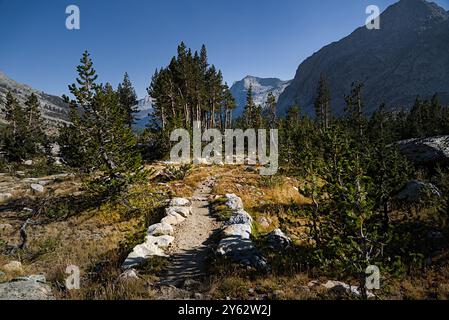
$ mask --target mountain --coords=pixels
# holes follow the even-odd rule
[[[241,116],[245,107],[248,90],[252,84],[253,90],[253,95],[255,103],[264,107],[268,95],[271,91],[277,99],[280,95],[290,83],[292,81],[285,81],[275,78],[261,78],[250,76],[248,76],[240,81],[234,83],[230,90],[237,103],[237,107],[233,113],[234,118]]]
[[[40,101],[43,118],[49,123],[55,125],[68,121],[69,109],[68,105],[59,97],[48,94],[34,89],[24,84],[21,84],[7,77],[4,73],[0,71],[0,97],[2,101],[5,101],[7,92],[11,91],[23,106],[30,93],[35,93]],[[3,117],[0,113],[0,119]]]
[[[137,108],[138,112],[135,116],[134,130],[139,131],[143,130],[147,124],[151,121],[152,117],[151,115],[153,110],[153,100],[150,96],[146,96],[145,98],[138,101]]]
[[[308,114],[313,113],[313,104],[320,75],[323,73],[327,76],[332,97],[332,106],[336,114],[341,113],[344,107],[344,96],[349,93],[352,81],[360,81],[364,83],[363,95],[367,114],[372,113],[383,101],[392,109],[411,106],[417,95],[427,98],[437,92],[444,103],[449,103],[449,13],[437,5],[423,0],[401,0],[386,9],[380,16],[380,30],[369,30],[364,26],[359,28],[347,37],[325,47],[304,61],[299,67],[291,84],[279,98],[278,109],[282,113],[297,102]]]

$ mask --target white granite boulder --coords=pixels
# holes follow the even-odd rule
[[[223,234],[225,238],[230,237],[234,237],[246,240],[250,240],[252,230],[251,229],[251,225],[247,224],[234,224],[227,227],[223,230]]]
[[[230,219],[226,224],[232,225],[233,224],[245,224],[252,225],[253,221],[253,219],[246,211],[242,210],[239,210],[232,215]]]
[[[42,275],[30,275],[32,276],[18,278],[6,283],[0,283],[0,300],[55,300],[51,290],[50,286],[46,282],[46,278]]]
[[[267,235],[267,244],[270,249],[278,251],[279,250],[283,250],[287,248],[292,244],[292,240],[279,229],[276,229]]]
[[[161,220],[161,223],[170,224],[168,225],[175,226],[185,221],[186,219],[182,216],[179,214],[175,212],[169,212],[166,217]]]
[[[174,231],[173,227],[169,224],[161,222],[153,225],[148,228],[147,233],[150,236],[156,236],[169,235],[173,235],[174,233]]]
[[[160,248],[166,249],[167,248],[172,244],[175,239],[174,237],[168,235],[164,235],[162,236],[155,237],[153,236],[147,236],[145,240],[145,243],[155,245],[159,247]]]
[[[158,246],[151,243],[146,242],[136,246],[133,250],[128,256],[122,265],[122,269],[129,269],[140,265],[145,262],[150,258],[155,256],[162,257],[167,257],[162,248]]]
[[[31,184],[31,188],[34,193],[43,193],[45,189],[43,188],[45,187],[40,184]]]
[[[187,207],[191,206],[191,202],[187,199],[183,198],[174,198],[170,201],[169,206],[172,207]]]
[[[226,194],[225,197],[227,199],[227,203],[226,201],[225,205],[234,212],[237,212],[243,210],[243,203],[242,199],[234,194]]]
[[[169,207],[165,209],[167,215],[174,213],[178,214],[185,218],[187,218],[192,214],[191,209],[190,207]]]

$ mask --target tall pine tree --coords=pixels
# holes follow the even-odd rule
[[[81,63],[77,68],[79,76],[77,83],[69,86],[70,91],[76,99],[70,102],[74,110],[71,114],[73,124],[80,135],[78,139],[73,139],[82,143],[81,153],[88,162],[89,170],[101,173],[91,185],[99,193],[113,196],[118,194],[126,188],[140,170],[141,162],[140,155],[136,147],[137,141],[130,128],[120,102],[119,94],[115,92],[110,84],[100,85],[95,82],[97,76],[88,52],[84,52]]]
[[[330,115],[331,117],[330,103],[331,99],[326,77],[322,74],[319,81],[316,98],[315,103],[315,112],[317,120],[320,125],[321,130],[324,132],[329,128],[330,124]]]
[[[119,101],[125,115],[125,120],[127,124],[131,127],[135,120],[135,114],[138,112],[137,107],[137,95],[130,80],[128,73],[125,73],[123,81],[118,86],[117,92],[119,96]]]

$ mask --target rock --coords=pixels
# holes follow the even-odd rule
[[[227,227],[223,230],[223,234],[225,238],[230,237],[237,238],[237,237],[241,239],[248,240],[250,239],[252,230],[251,225],[247,224],[234,224]]]
[[[203,294],[199,293],[195,293],[194,295],[194,299],[197,300],[203,300],[204,298]]]
[[[240,254],[253,249],[254,247],[251,241],[247,239],[243,239],[239,237],[229,237],[222,239],[219,244],[217,250],[218,253],[224,256],[235,256],[237,259],[240,255]]]
[[[361,293],[359,289],[359,287],[353,286],[351,286],[343,282],[329,280],[326,284],[322,285],[327,289],[333,291],[337,293],[341,293],[352,294],[358,297],[361,297]],[[368,298],[372,298],[376,297],[372,293],[368,291],[367,294]]]
[[[147,242],[136,246],[133,250],[128,256],[122,265],[122,269],[129,269],[140,265],[145,262],[150,258],[154,256],[167,257],[163,250],[158,246]]]
[[[42,185],[38,184],[31,184],[31,190],[32,188],[33,192],[38,193],[43,193],[44,191],[44,187]]]
[[[267,218],[263,217],[261,217],[257,219],[257,223],[263,228],[268,228],[270,225],[270,223]]]
[[[243,203],[240,197],[239,197],[234,194],[226,194],[225,197],[227,200],[227,201],[225,205],[230,208],[233,212],[237,212],[243,210],[244,210],[243,205]]]
[[[169,247],[173,242],[176,239],[173,237],[168,235],[164,235],[162,236],[155,237],[153,236],[147,236],[145,240],[145,243],[152,244],[164,249]]]
[[[418,165],[429,165],[434,166],[438,163],[447,162],[449,161],[449,136],[441,136],[439,137],[434,137],[422,139],[412,139],[408,140],[400,141],[396,143],[400,152],[408,158],[412,162]]]
[[[12,198],[14,196],[10,193],[0,193],[0,202],[4,202]]]
[[[40,275],[33,275],[26,277],[18,278],[6,283],[0,283],[0,300],[54,300],[54,297],[51,291],[50,287],[46,282],[45,276]]]
[[[39,185],[44,186],[45,186],[51,183],[51,181],[49,180],[42,180],[38,182]]]
[[[191,214],[191,208],[189,207],[170,207],[166,209],[166,214],[169,215],[173,213],[179,214],[180,215],[185,218],[188,218]]]
[[[3,265],[1,269],[6,272],[11,273],[22,273],[23,271],[22,265],[21,262],[17,261],[12,261],[8,263],[4,265]]]
[[[286,293],[282,290],[275,290],[273,293],[273,298],[276,299],[282,299],[285,294]]]
[[[240,237],[228,237],[221,240],[219,244],[217,249],[217,253],[223,256],[226,256],[230,258],[235,262],[264,271],[268,269],[267,261],[266,260],[255,247],[251,241],[247,239],[243,239]]]
[[[13,226],[10,224],[0,224],[0,235],[7,234],[11,233],[13,230]]]
[[[316,280],[312,280],[314,281],[310,281],[307,285],[308,288],[312,288],[316,287],[320,285],[320,282]]]
[[[267,242],[268,248],[272,249],[273,250],[283,250],[289,247],[292,243],[291,239],[283,233],[281,229],[276,229],[267,235]]]
[[[173,207],[189,207],[191,204],[189,200],[184,198],[173,198],[170,202],[170,206]]]
[[[174,212],[170,212],[166,217],[161,220],[161,223],[165,223],[171,225],[171,226],[175,226],[185,221],[186,219],[182,216],[179,214]]]
[[[170,224],[164,223],[157,223],[159,224],[155,224],[149,227],[147,232],[149,236],[157,236],[168,235],[172,235],[174,234],[174,230],[172,226]]]
[[[394,198],[394,199],[407,202],[414,203],[418,203],[427,199],[433,196],[437,197],[441,197],[441,193],[435,185],[421,181],[417,180],[413,180],[406,185]]]
[[[22,163],[27,166],[32,166],[34,162],[31,160],[27,160]]]
[[[230,225],[235,224],[247,224],[251,225],[253,223],[253,219],[247,212],[243,210],[239,210],[233,215],[227,223],[228,224]]]
[[[202,196],[195,196],[191,199],[195,201],[200,201],[204,202],[209,200],[208,197]]]
[[[119,281],[126,281],[139,279],[138,272],[134,269],[128,269],[122,273],[119,277]]]

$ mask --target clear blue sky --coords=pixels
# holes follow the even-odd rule
[[[202,43],[207,44],[210,61],[223,71],[225,80],[230,84],[248,75],[289,79],[293,77],[298,66],[302,61],[323,46],[347,35],[357,27],[363,25],[366,19],[365,8],[371,4],[376,4],[383,10],[396,0],[194,0],[0,0],[0,69],[13,79],[49,93],[60,95],[67,92],[67,85],[73,82],[76,76],[75,68],[84,49],[90,51],[102,82],[109,81],[115,86],[121,79],[125,70],[129,73],[139,96],[143,96],[155,69],[166,65],[175,53],[178,42],[183,41],[190,47],[199,49]],[[81,31],[70,31],[65,28],[65,8],[71,4],[78,5],[81,11]],[[448,9],[449,0],[437,0],[436,2]]]

